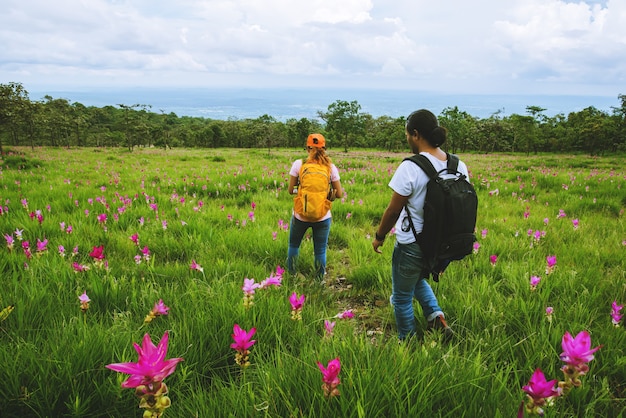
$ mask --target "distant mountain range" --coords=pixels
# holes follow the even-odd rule
[[[202,117],[222,120],[255,118],[267,114],[281,121],[304,118],[315,119],[318,111],[326,111],[329,105],[337,100],[358,101],[363,111],[375,117],[384,116],[396,117],[405,116],[417,109],[427,108],[437,114],[447,107],[457,107],[475,117],[485,118],[499,112],[502,117],[514,114],[527,114],[526,106],[538,106],[546,109],[545,114],[551,116],[579,111],[590,106],[611,113],[611,106],[619,106],[618,93],[613,97],[554,95],[537,96],[445,94],[427,92],[388,90],[287,89],[209,89],[205,88],[191,89],[156,89],[139,88],[135,89],[76,91],[29,91],[29,98],[34,101],[43,99],[45,95],[97,107],[139,104],[151,106],[150,111],[157,113],[174,113],[180,116]]]

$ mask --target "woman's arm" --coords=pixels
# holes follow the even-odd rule
[[[297,177],[290,175],[288,189],[289,194],[295,194],[294,191],[294,190],[298,183],[298,177]]]
[[[331,183],[333,191],[334,197],[330,200],[334,200],[334,198],[342,198],[343,196],[343,188],[342,188],[340,180],[336,180],[338,181],[332,181]]]

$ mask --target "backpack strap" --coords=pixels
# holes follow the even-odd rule
[[[419,154],[414,154],[413,156],[405,158],[404,160],[409,160],[417,165],[425,172],[427,176],[431,179],[437,176],[437,173],[433,165],[427,157],[423,155]]]
[[[459,159],[457,155],[446,153],[447,155],[447,169],[449,173],[454,173],[458,171]]]

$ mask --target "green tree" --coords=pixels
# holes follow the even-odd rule
[[[328,106],[327,112],[318,111],[318,116],[326,122],[326,131],[334,138],[338,138],[343,147],[345,152],[351,147],[358,137],[362,135],[364,131],[364,121],[363,114],[360,112],[361,108],[357,101],[348,102],[346,101],[338,100]]]
[[[13,144],[18,146],[20,131],[26,121],[30,102],[27,90],[19,83],[12,82],[7,84],[0,84],[0,131],[7,133]],[[3,154],[2,141],[2,137],[0,134],[0,154]]]
[[[464,111],[460,111],[458,106],[445,108],[439,117],[440,123],[443,126],[448,130],[448,139],[446,142],[446,148],[455,154],[459,149],[462,153],[467,150],[471,143],[471,134],[474,130],[476,119]]]

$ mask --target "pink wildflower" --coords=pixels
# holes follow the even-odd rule
[[[292,308],[292,320],[302,320],[301,313],[305,299],[305,295],[298,296],[296,292],[293,292],[289,298],[290,303]]]
[[[333,331],[336,323],[325,319],[324,324],[326,334],[325,335],[329,337],[333,335]]]
[[[75,262],[74,261],[72,265],[75,272],[83,272],[89,270],[89,266],[78,264],[80,263]]]
[[[538,284],[540,283],[541,279],[540,277],[536,276],[531,276],[530,281],[530,287],[531,291],[537,290],[536,289]]]
[[[623,316],[620,312],[623,309],[624,305],[618,305],[616,300],[614,300],[611,306],[612,310],[611,314],[612,322],[614,326],[619,327]]]
[[[89,306],[90,298],[87,296],[86,291],[81,295],[79,297],[80,307],[82,312],[85,313],[89,308]]]
[[[556,255],[550,255],[546,257],[547,266],[546,269],[546,274],[549,274],[553,272],[556,267],[557,259],[556,260]]]
[[[155,304],[144,320],[144,323],[149,323],[154,319],[159,316],[164,315],[168,315],[169,313],[169,307],[165,305],[162,299],[155,303]]]
[[[354,314],[352,310],[353,309],[349,309],[335,315],[335,318],[344,319],[349,319],[354,318]]]
[[[341,370],[341,365],[339,357],[329,361],[327,367],[324,367],[322,363],[318,361],[317,364],[323,376],[322,379],[323,382],[322,385],[323,392],[325,397],[330,398],[340,395],[339,390],[337,388],[341,382],[338,376]]]
[[[246,331],[237,324],[234,324],[232,337],[234,341],[230,346],[232,348],[237,351],[235,358],[236,363],[243,368],[250,366],[249,357],[250,352],[249,349],[257,340],[250,340],[256,331],[256,328],[251,328],[250,331]]]
[[[139,246],[139,238],[137,233],[134,234],[129,237],[129,239],[137,246]]]
[[[191,263],[190,268],[192,270],[197,270],[195,271],[203,272],[203,269],[201,265],[197,263],[196,262],[194,258]]]
[[[141,251],[143,255],[143,257],[147,262],[150,258],[150,251],[148,247],[146,246],[144,246],[144,247]]]
[[[259,283],[255,283],[255,280],[252,278],[244,278],[244,283],[242,289],[244,294],[243,299],[243,304],[245,308],[249,308],[254,305],[254,298],[255,290],[263,286]]]
[[[498,256],[494,254],[490,256],[490,262],[492,266],[495,266],[497,262]]]
[[[562,339],[562,345],[563,351],[560,356],[561,360],[566,363],[561,369],[566,379],[558,384],[563,389],[564,393],[568,393],[573,387],[577,387],[581,385],[579,377],[585,375],[589,368],[587,363],[594,359],[594,353],[602,347],[600,346],[591,349],[591,339],[588,331],[582,331],[573,338],[570,333],[566,332]]]
[[[14,239],[12,235],[13,234],[4,234],[4,237],[6,241],[7,248],[10,250],[12,250],[14,246]]]
[[[135,364],[131,362],[110,364],[105,366],[110,369],[122,373],[128,374],[131,376],[121,384],[123,388],[136,388],[140,386],[159,386],[163,380],[174,372],[177,364],[184,360],[181,358],[174,358],[165,360],[168,344],[169,336],[166,330],[157,347],[152,343],[149,334],[145,333],[141,347],[134,342],[134,347],[138,354],[138,360]]]
[[[547,381],[543,372],[538,367],[533,374],[528,384],[522,387],[522,389],[527,395],[528,400],[526,404],[526,411],[530,414],[543,416],[544,412],[543,407],[547,404],[547,400],[549,400],[560,395],[560,391],[554,387],[556,386],[557,379]]]

